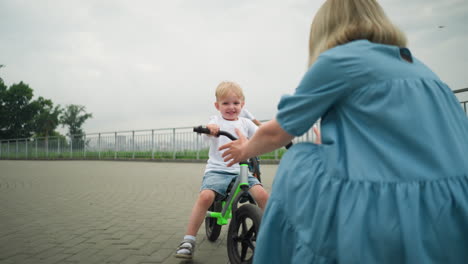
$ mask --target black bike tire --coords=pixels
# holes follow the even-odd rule
[[[221,232],[222,225],[218,225],[217,223],[217,219],[216,218],[206,217],[205,220],[205,225],[206,235],[208,239],[209,240],[213,242],[217,240]],[[214,212],[221,212],[222,208],[222,204],[221,201],[214,201],[212,205],[210,206],[208,210]]]
[[[230,223],[228,230],[227,250],[229,259],[231,264],[252,263],[256,240],[260,226],[262,215],[263,214],[260,208],[252,204],[244,204],[237,209],[233,218]],[[239,230],[246,227],[245,219],[251,219],[252,225],[248,230],[241,230],[241,234],[239,237]],[[252,250],[251,251],[250,257],[246,259],[248,249]],[[246,254],[243,257],[242,254]]]

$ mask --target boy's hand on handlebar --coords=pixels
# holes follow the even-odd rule
[[[230,162],[226,165],[230,168],[233,164],[240,163],[238,162],[248,159],[245,155],[245,150],[244,152],[245,147],[248,142],[248,139],[241,133],[239,129],[235,129],[237,136],[238,134],[238,139],[229,143],[226,144],[220,147],[219,150],[225,150],[222,154],[222,156],[226,162],[228,161]]]
[[[217,136],[219,132],[220,128],[219,125],[215,124],[209,124],[206,126],[210,131],[210,135]]]

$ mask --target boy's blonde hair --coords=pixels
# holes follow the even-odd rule
[[[393,25],[381,7],[376,0],[327,0],[321,7],[314,18],[311,27],[309,43],[309,67],[312,65],[321,53],[336,46],[360,39],[366,39],[372,42],[377,43],[393,45],[403,47],[408,43],[405,34],[398,29],[395,25]]]
[[[226,96],[229,92],[233,92],[235,94],[243,101],[245,100],[245,97],[242,89],[239,84],[236,83],[231,81],[223,81],[218,85],[216,89],[215,94],[217,101]]]

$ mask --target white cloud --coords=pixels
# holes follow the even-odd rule
[[[292,1],[232,1],[214,0],[192,1],[131,1],[127,0],[101,1],[59,1],[5,0],[0,2],[0,37],[0,63],[7,66],[0,71],[7,84],[24,81],[34,89],[35,95],[52,99],[55,104],[82,104],[95,116],[84,125],[87,132],[189,126],[205,123],[208,116],[214,113],[214,89],[220,80],[235,80],[243,86],[246,94],[246,106],[260,119],[273,118],[280,95],[292,92],[306,69],[308,33],[312,18],[323,1],[296,0]],[[393,21],[408,34],[411,50],[454,89],[468,87],[468,82],[463,71],[468,65],[467,53],[462,47],[466,46],[468,4],[463,0],[438,1],[434,0],[424,1],[383,0],[382,5]]]

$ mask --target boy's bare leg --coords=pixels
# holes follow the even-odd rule
[[[196,235],[205,217],[207,210],[213,202],[215,197],[214,191],[210,190],[204,190],[200,192],[198,197],[194,205],[190,216],[186,234],[182,242],[178,247],[176,251],[175,257],[179,258],[192,259],[195,248]]]
[[[187,229],[186,235],[196,236],[199,229],[205,218],[208,209],[214,201],[215,197],[215,192],[211,190],[202,190],[199,195],[194,205],[189,219],[189,223]]]
[[[261,185],[257,184],[257,185],[252,186],[249,191],[250,191],[253,197],[258,204],[258,205],[263,211],[265,208],[266,204],[269,197],[269,195],[266,191]]]

